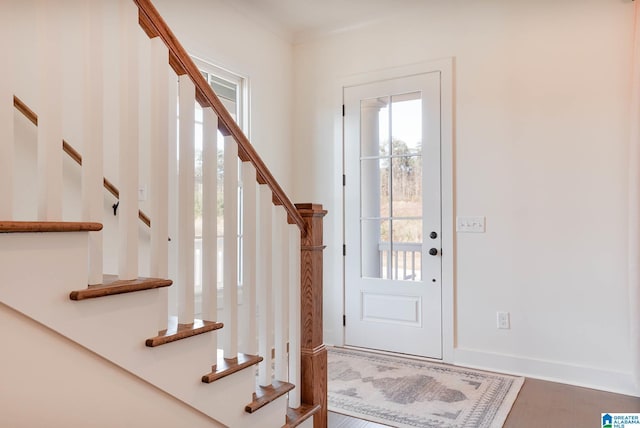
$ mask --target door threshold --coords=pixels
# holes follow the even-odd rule
[[[346,345],[339,346],[337,345],[332,345],[332,347],[340,349],[345,349],[366,352],[383,355],[402,358],[435,363],[445,363],[444,359],[439,359],[435,358],[416,355],[395,352],[376,349]]]

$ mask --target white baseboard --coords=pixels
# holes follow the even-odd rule
[[[499,372],[509,374],[534,378],[584,387],[622,394],[640,397],[640,386],[637,385],[632,372],[622,372],[583,366],[573,365],[562,362],[534,359],[525,357],[460,348],[456,348],[454,352],[454,365]]]

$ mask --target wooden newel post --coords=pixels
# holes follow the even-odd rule
[[[323,251],[325,247],[323,243],[323,218],[327,213],[320,204],[296,204],[297,209],[305,221],[307,234],[301,238],[301,375],[302,379],[301,392],[302,403],[322,406],[321,410],[314,415],[314,428],[327,428],[327,351],[323,341]]]

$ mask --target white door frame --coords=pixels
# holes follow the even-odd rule
[[[442,251],[442,362],[453,362],[454,358],[455,336],[455,303],[454,299],[455,279],[455,250],[454,193],[454,113],[453,100],[454,90],[453,81],[454,61],[453,57],[410,65],[386,69],[349,76],[342,79],[340,87],[343,96],[345,87],[358,85],[438,71],[441,71],[441,167]],[[341,155],[342,173],[345,174],[344,152],[345,148],[344,119],[342,125],[342,140]],[[344,186],[342,190],[342,234],[343,244],[345,239],[344,196]],[[343,297],[343,315],[345,302],[344,297],[345,285],[345,261],[343,256],[342,261]],[[345,330],[343,326],[342,343],[345,344]]]

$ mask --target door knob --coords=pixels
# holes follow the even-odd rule
[[[436,256],[438,254],[438,250],[436,248],[432,248],[429,250],[429,254],[433,256]]]

